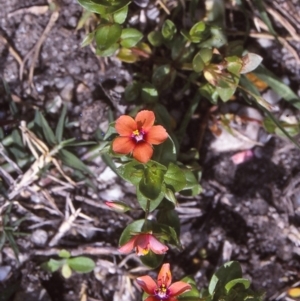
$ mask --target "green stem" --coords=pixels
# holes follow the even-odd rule
[[[145,213],[145,221],[147,221],[148,216],[150,212],[150,200],[147,200],[147,203]]]

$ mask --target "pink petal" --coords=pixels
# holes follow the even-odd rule
[[[127,137],[118,137],[114,139],[112,144],[112,148],[115,153],[124,154],[128,154],[132,152],[136,145],[134,141],[131,138]]]
[[[116,131],[122,136],[130,136],[134,130],[137,130],[137,125],[133,118],[127,115],[122,115],[116,120],[115,127]]]
[[[172,281],[172,276],[170,270],[170,265],[169,263],[165,263],[161,268],[161,269],[158,275],[157,282],[157,283],[159,287],[163,284],[167,287],[169,287]]]
[[[168,135],[164,127],[159,125],[158,126],[154,126],[146,133],[145,138],[146,142],[151,143],[149,144],[157,145],[163,143],[168,137]]]
[[[136,245],[137,245],[143,248],[148,248],[149,242],[149,240],[150,234],[138,234],[137,237],[136,241]]]
[[[152,111],[144,110],[142,111],[140,111],[136,116],[135,120],[139,129],[142,128],[146,132],[148,132],[153,125],[155,120],[155,116],[153,112]]]
[[[191,285],[182,281],[180,281],[173,283],[170,287],[169,285],[170,296],[177,296],[183,293],[192,289]]]
[[[150,235],[149,240],[150,246],[150,248],[154,253],[159,254],[165,254],[167,252],[168,248],[167,246],[163,244],[154,237],[155,236]]]
[[[237,153],[231,157],[231,159],[233,162],[233,163],[237,165],[243,163],[247,161],[253,157],[253,151],[251,150],[244,150],[246,151],[242,151]]]
[[[124,253],[125,254],[129,253],[133,250],[135,246],[136,236],[135,236],[132,238],[126,243],[118,249],[120,253]]]
[[[146,275],[147,276],[138,277],[136,280],[137,282],[147,294],[152,295],[153,295],[155,290],[157,287],[156,283],[155,282],[151,277]]]
[[[138,161],[142,163],[146,163],[151,159],[153,152],[151,145],[145,142],[139,142],[135,147],[133,151],[133,157]]]

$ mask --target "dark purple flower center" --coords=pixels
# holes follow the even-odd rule
[[[145,131],[144,133],[143,129],[138,129],[134,131],[133,131],[131,136],[135,141],[137,143],[144,140]]]
[[[162,284],[161,286],[156,288],[155,291],[155,297],[159,300],[167,300],[169,297],[169,292],[170,294],[168,287],[167,289],[166,285]]]

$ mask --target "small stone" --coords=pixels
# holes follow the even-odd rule
[[[41,229],[36,229],[32,234],[30,240],[31,238],[31,242],[37,246],[44,246],[46,243],[48,239],[48,235],[47,232]]]

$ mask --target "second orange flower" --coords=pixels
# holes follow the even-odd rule
[[[152,145],[157,145],[162,143],[169,137],[164,127],[159,125],[154,125],[155,120],[155,116],[153,112],[147,110],[143,110],[138,113],[134,119],[127,115],[123,115],[119,117],[116,121],[115,128],[117,132],[120,136],[116,138],[113,142],[112,147],[113,151],[120,154],[128,154],[132,153],[133,157],[138,161],[142,163],[147,163],[151,158],[153,154],[153,149]]]

